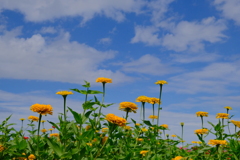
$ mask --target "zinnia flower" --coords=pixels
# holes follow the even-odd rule
[[[46,131],[47,133],[47,129],[42,129],[41,132],[45,133]]]
[[[231,120],[230,122],[234,124],[236,126],[240,128],[240,121]]]
[[[208,129],[197,129],[196,131],[195,129],[195,134],[207,134],[208,133]]]
[[[53,107],[52,109],[51,105],[41,104],[35,104],[31,106],[30,109],[31,110],[34,112],[36,112],[42,115],[44,115],[48,114],[52,115]]]
[[[175,135],[170,135],[173,137],[178,137]]]
[[[21,118],[18,120],[24,121],[25,119],[26,118]]]
[[[91,129],[91,125],[88,125],[84,128],[87,130]]]
[[[158,104],[161,103],[159,98],[151,97],[149,97],[149,103],[153,104],[157,104],[156,103]]]
[[[38,121],[40,119],[38,117],[34,116],[29,116],[28,119],[34,121]]]
[[[138,126],[142,125],[139,123],[134,124],[137,126]]]
[[[158,119],[158,116],[154,115],[150,115],[149,118],[152,119]]]
[[[228,119],[229,114],[225,113],[217,113],[216,118],[219,118]]]
[[[100,77],[96,79],[96,82],[107,83],[112,83],[112,79],[108,78]]]
[[[74,93],[70,91],[60,91],[55,93],[59,95],[66,96]]]
[[[87,144],[85,145],[92,146],[92,143],[85,143]]]
[[[32,154],[31,153],[28,157],[29,160],[33,160],[37,158]]]
[[[136,111],[138,108],[136,104],[131,102],[121,102],[119,107],[119,111],[120,110],[127,112],[132,112],[136,113]]]
[[[126,119],[119,117],[111,113],[107,114],[105,119],[111,123],[115,124],[119,126],[125,126],[126,122],[127,123]]]
[[[144,132],[148,131],[148,129],[144,127],[144,128],[141,129],[142,132]]]
[[[150,151],[145,150],[141,150],[143,151],[140,151],[140,153],[142,156],[146,156],[146,154]]]
[[[59,134],[57,133],[54,133],[50,134],[50,137],[54,136],[55,137],[59,137]]]
[[[0,145],[0,152],[1,152],[5,149],[3,145]]]
[[[228,110],[232,110],[232,107],[228,106],[223,107]]]
[[[55,129],[51,128],[47,130],[52,131]]]
[[[168,127],[168,125],[166,124],[161,124],[163,125],[159,125],[165,128],[166,130]]]
[[[131,130],[131,126],[124,126],[124,129],[127,130]]]
[[[164,80],[158,80],[158,81],[154,83],[156,84],[163,85],[164,84],[168,84],[168,82]]]
[[[212,140],[209,140],[208,144],[213,146],[216,145],[226,145],[227,143],[227,141],[225,140],[216,140],[210,139]]]
[[[143,138],[137,138],[136,140],[141,142],[142,140],[143,142]]]
[[[192,143],[201,144],[203,142],[199,141],[192,141]]]
[[[177,157],[171,159],[174,160],[184,160],[188,159],[181,156],[177,156]],[[189,159],[187,160],[191,160],[193,159]]]
[[[150,97],[144,96],[139,96],[136,100],[136,102],[148,102],[149,104],[150,100]]]
[[[208,117],[208,112],[198,111],[200,112],[196,112],[197,117],[200,117],[198,116],[203,117]]]

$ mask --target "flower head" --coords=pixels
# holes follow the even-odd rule
[[[136,140],[140,142],[144,140],[143,138],[137,138]]]
[[[91,147],[92,145],[92,143],[87,143],[85,144]]]
[[[196,112],[197,117],[200,117],[198,116],[203,117],[208,117],[208,112],[198,111],[200,112]]]
[[[39,118],[35,116],[29,116],[28,119],[33,121],[37,121],[38,123]]]
[[[88,125],[84,128],[87,130],[91,129],[91,125]]]
[[[59,133],[53,133],[49,135],[51,136],[49,137],[59,137]]]
[[[121,102],[119,107],[119,111],[120,110],[127,112],[132,112],[136,113],[136,111],[138,108],[136,104],[131,102]]]
[[[74,93],[70,91],[60,91],[55,93],[59,95],[66,96]]]
[[[226,145],[227,143],[227,141],[225,140],[216,140],[210,139],[212,140],[209,140],[208,144],[213,146],[216,145]]]
[[[142,125],[139,123],[134,124],[137,126],[138,126]]]
[[[168,82],[164,80],[158,80],[158,81],[154,83],[156,84],[163,85],[164,84],[168,84]]]
[[[25,139],[29,139],[29,137],[24,136],[23,138]]]
[[[119,117],[111,113],[107,114],[105,119],[111,123],[115,124],[119,126],[125,126],[126,122],[127,123],[126,119]]]
[[[165,128],[166,130],[168,127],[168,125],[166,124],[161,124],[163,125],[159,125]]]
[[[146,154],[150,151],[145,150],[141,150],[143,151],[140,151],[140,153],[142,156],[146,156]]]
[[[171,135],[171,137],[178,137],[175,135]]]
[[[33,160],[37,158],[32,154],[31,153],[28,157],[29,160]]]
[[[207,134],[208,133],[208,129],[198,129],[194,131],[196,135],[197,134]]]
[[[181,122],[180,125],[183,126],[184,126],[184,122]]]
[[[239,128],[240,128],[240,121],[231,120],[230,122],[232,123]]]
[[[232,107],[228,106],[223,107],[228,110],[232,110]]]
[[[18,120],[24,121],[25,119],[26,118],[21,118]]]
[[[153,104],[157,104],[161,103],[160,99],[158,98],[153,97],[149,97],[149,102],[147,103]]]
[[[154,115],[150,115],[149,118],[152,119],[158,119],[158,116]]]
[[[41,120],[42,123],[46,122],[46,120]]]
[[[100,77],[96,79],[96,82],[107,83],[112,83],[112,79],[108,78]]]
[[[142,132],[147,132],[148,130],[148,129],[144,127],[144,128],[141,129]]]
[[[5,149],[3,145],[0,145],[0,152],[1,152]]]
[[[30,109],[31,110],[34,112],[36,112],[42,115],[44,115],[48,114],[52,115],[53,113],[52,114],[53,108],[50,106],[52,105],[40,104],[35,104],[31,106]]]
[[[199,141],[192,141],[192,143],[201,144],[203,142]]]
[[[136,100],[136,102],[148,102],[149,104],[150,100],[150,97],[144,96],[139,96]]]
[[[51,128],[47,130],[52,131],[55,129]]]
[[[131,126],[124,126],[124,129],[127,130],[131,130]]]
[[[45,133],[46,131],[47,133],[47,129],[42,129],[41,132]]]
[[[217,113],[216,118],[219,118],[228,119],[229,114],[225,113]]]
[[[191,160],[193,159],[191,159],[185,158],[181,156],[177,156],[177,157],[171,159],[174,160],[188,160],[186,159]]]

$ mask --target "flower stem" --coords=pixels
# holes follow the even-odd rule
[[[154,104],[152,104],[153,116],[155,116],[154,111]],[[152,123],[154,123],[154,119],[152,119]]]
[[[126,115],[125,119],[127,120],[129,111],[126,111]]]
[[[102,105],[100,107],[98,116],[97,125],[99,123],[100,125],[100,118],[103,102],[104,104],[105,92],[105,86],[106,82],[102,82],[103,86],[103,92],[102,101]]]
[[[66,99],[67,95],[63,95],[64,103],[64,118],[65,122],[67,118],[66,115]]]
[[[38,128],[37,141],[37,156],[39,156],[39,144],[40,134],[39,136],[41,122],[42,115],[40,114],[39,113],[39,117]]]
[[[143,120],[145,120],[145,102],[142,102],[143,106]]]
[[[201,117],[202,128],[203,130],[203,116],[199,116]]]
[[[161,102],[160,104],[161,100],[162,92],[162,86],[164,85],[160,84],[160,89],[159,100],[158,109],[158,113],[157,126],[159,126],[160,112],[161,108],[160,107]]]

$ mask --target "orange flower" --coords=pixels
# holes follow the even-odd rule
[[[111,123],[116,124],[119,126],[125,126],[127,122],[126,119],[119,117],[111,113],[110,113],[108,114],[107,114],[105,119]]]
[[[146,102],[150,103],[150,97],[144,96],[139,96],[136,100],[136,102]]]
[[[112,79],[108,78],[100,77],[96,79],[96,82],[107,83],[112,83]]]
[[[200,116],[201,117],[205,117],[203,116],[208,117],[208,112],[198,111],[200,112],[196,112],[197,117],[199,117]]]
[[[37,121],[38,123],[39,118],[35,116],[29,116],[28,119],[33,121]]]
[[[119,111],[120,110],[127,112],[132,112],[136,113],[136,111],[138,108],[136,104],[131,102],[121,102],[119,107]]]
[[[53,108],[50,106],[52,105],[40,104],[35,104],[31,106],[30,109],[31,110],[34,112],[36,112],[42,115],[44,115],[48,114],[52,115],[53,113],[52,114]]]
[[[168,125],[166,124],[161,124],[163,125],[159,125],[165,128],[166,130],[168,127]]]
[[[195,134],[207,134],[208,133],[208,129],[197,129],[199,130],[195,130]]]
[[[164,80],[158,80],[158,81],[154,83],[156,84],[163,85],[164,84],[168,84],[168,82]]]
[[[216,118],[219,118],[228,119],[229,114],[225,113],[217,113]]]
[[[60,92],[55,93],[59,95],[66,96],[74,93],[70,91],[58,91]]]

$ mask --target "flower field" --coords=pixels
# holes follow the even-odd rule
[[[232,117],[229,112],[232,108],[229,106],[224,107],[227,113],[217,113],[216,116],[218,123],[204,122],[204,118],[208,116],[208,112],[200,111],[196,113],[196,118],[199,118],[202,127],[194,131],[199,140],[183,146],[184,123],[180,123],[181,127],[181,135],[169,135],[164,132],[169,129],[167,124],[158,124],[161,117],[161,99],[164,86],[168,83],[163,80],[158,81],[155,83],[159,90],[157,97],[138,96],[134,102],[121,102],[118,109],[125,113],[124,118],[111,113],[104,115],[102,110],[112,105],[104,103],[107,84],[113,81],[108,78],[100,77],[95,81],[102,84],[102,91],[91,90],[90,83],[86,81],[82,86],[85,90],[73,89],[70,91],[62,91],[55,93],[63,97],[63,113],[58,116],[59,122],[54,122],[42,120],[42,115],[50,116],[55,112],[50,104],[34,104],[30,107],[30,111],[38,113],[39,117],[29,116],[27,121],[24,117],[20,119],[21,125],[21,130],[14,129],[15,124],[8,124],[10,116],[0,124],[0,160],[36,160],[34,159],[42,160],[111,160],[137,160],[141,159],[146,160],[240,160],[240,140],[239,142],[240,133],[238,130],[240,127],[240,121],[235,121],[231,119]],[[82,114],[67,107],[67,97],[73,94],[85,94],[85,99],[82,105],[83,110]],[[145,117],[145,104],[148,103],[152,105],[152,115]],[[137,121],[128,116],[131,112],[139,114],[141,121]],[[68,109],[75,119],[70,121],[66,113]],[[102,94],[100,101],[96,96],[90,100],[88,95],[95,95]],[[215,135],[215,139],[204,141],[209,134]],[[50,123],[52,128],[46,129],[44,124]],[[230,133],[230,125],[235,127],[234,133]],[[205,123],[209,123],[212,128],[205,128]],[[27,125],[24,129],[24,124]]]

